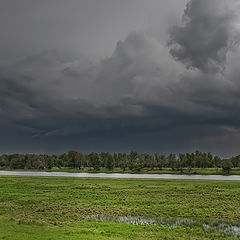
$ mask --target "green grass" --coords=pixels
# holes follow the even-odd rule
[[[211,181],[163,180],[84,179],[64,178],[15,177],[4,176],[0,178],[0,239],[115,239],[195,239],[232,239],[219,234],[206,232],[198,227],[193,228],[183,227],[172,229],[162,226],[149,226],[117,223],[86,221],[85,216],[92,215],[134,216],[178,218],[189,218],[203,220],[215,219],[240,221],[240,190],[238,182]]]
[[[17,240],[15,239],[38,240],[63,240],[68,239],[75,240],[79,239],[88,240],[124,240],[128,239],[135,240],[156,240],[154,239],[162,240],[185,240],[190,239],[194,240],[215,239],[235,239],[223,236],[223,235],[205,232],[200,228],[193,229],[180,227],[178,228],[172,229],[162,226],[141,226],[118,223],[105,223],[83,222],[76,224],[69,224],[65,226],[42,226],[32,223],[26,223],[18,224],[12,220],[0,222],[0,239]]]

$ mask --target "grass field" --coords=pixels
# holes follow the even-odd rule
[[[202,221],[214,219],[240,221],[240,183],[236,182],[171,180],[128,180],[55,178],[25,177],[14,177],[0,177],[0,239],[87,239],[114,239],[118,240],[131,239],[235,239],[218,233],[208,232],[197,226],[192,228],[185,226],[170,229],[166,226],[146,225],[137,225],[122,223],[100,222],[87,220],[86,216],[98,215],[121,216],[139,216],[151,218],[188,218]]]

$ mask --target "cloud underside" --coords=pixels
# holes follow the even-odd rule
[[[238,143],[240,139],[240,100],[239,96],[240,84],[239,78],[240,74],[239,65],[240,59],[238,19],[235,10],[235,1],[232,1],[232,8],[225,6],[225,1],[213,0],[192,0],[187,4],[181,25],[175,26],[169,30],[169,44],[162,44],[155,35],[145,32],[131,32],[124,41],[119,41],[111,57],[106,58],[96,63],[90,61],[84,57],[73,59],[57,50],[44,51],[38,55],[30,57],[9,66],[0,72],[0,130],[4,136],[0,141],[3,151],[61,152],[73,148],[85,151],[127,151],[135,149],[139,151],[164,152],[190,151],[196,149],[200,149],[222,154],[231,154],[238,151]]]

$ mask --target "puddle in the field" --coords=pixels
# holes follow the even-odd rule
[[[109,222],[124,223],[140,225],[162,225],[166,226],[170,228],[175,228],[183,226],[186,226],[192,228],[196,227],[200,227],[207,231],[223,234],[234,237],[240,237],[240,223],[234,222],[230,222],[224,221],[226,222],[215,220],[211,220],[205,221],[189,219],[183,218],[185,219],[163,218],[144,218],[140,217],[118,216],[110,216],[102,215],[94,216],[96,215],[92,216],[87,216],[86,219],[95,221],[100,222]]]

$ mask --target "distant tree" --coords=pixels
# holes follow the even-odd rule
[[[195,161],[195,156],[192,152],[192,154],[187,153],[186,156],[185,162],[189,172],[191,172],[191,169],[194,167],[195,163],[194,165]]]
[[[202,153],[201,156],[201,168],[207,168],[209,165],[209,160],[210,162],[209,158],[209,155],[206,153]]]
[[[9,155],[8,160],[9,160],[9,164],[10,168],[15,169],[23,169],[24,167],[23,156],[18,154],[11,154],[13,155]]]
[[[144,154],[143,157],[143,162],[142,160],[143,164],[142,162],[143,167],[145,166],[149,168],[149,170],[153,170],[156,166],[156,162],[154,157],[153,156],[148,154]]]
[[[119,167],[119,157],[117,153],[114,153],[113,155],[113,159],[115,167]]]
[[[214,167],[213,159],[214,159],[213,155],[209,152],[208,151],[207,158],[207,167],[209,168]]]
[[[125,153],[120,155],[119,156],[119,163],[121,170],[122,168],[124,172],[125,171],[128,165],[128,158],[126,154]]]
[[[13,157],[12,159],[11,157],[10,164],[10,168],[15,169],[21,169],[21,160],[18,158],[17,157]]]
[[[179,154],[179,161],[178,159],[179,163],[179,170],[182,174],[183,172],[183,170],[186,165],[187,167],[187,158],[186,154]]]
[[[128,159],[129,157],[128,165],[129,163],[129,169],[132,171],[140,171],[143,167],[144,156],[142,154],[142,156],[137,153],[138,152],[133,151],[129,154]]]
[[[99,155],[99,157],[101,161],[101,167],[106,167],[106,165],[107,153],[105,152],[101,152]]]
[[[226,159],[222,161],[222,168],[224,173],[229,174],[231,169],[233,166],[231,160],[227,159]]]
[[[88,155],[89,161],[89,166],[94,168],[95,171],[99,171],[100,170],[101,162],[100,158],[98,154],[99,153],[95,153],[93,152]]]
[[[176,167],[176,158],[175,154],[170,154],[168,157],[168,164],[170,168],[174,171]]]
[[[46,168],[51,169],[54,167],[54,157],[52,156],[47,156],[45,159],[45,164]]]
[[[136,162],[137,164],[138,153],[133,151],[129,154],[128,158],[129,160],[128,162],[130,171],[131,170],[135,170],[137,166]]]
[[[2,157],[0,157],[0,167],[6,167],[6,160]]]
[[[216,156],[213,158],[213,164],[215,168],[219,168],[221,165],[221,161],[220,157]]]
[[[156,166],[159,170],[163,170],[161,169],[166,166],[166,162],[167,162],[165,155],[163,155],[155,154],[155,158]]]
[[[230,159],[234,168],[239,167],[240,165],[240,156],[236,156],[234,157],[233,157]]]
[[[68,166],[71,167],[75,168],[76,166],[76,159],[77,151],[72,150],[70,151],[69,151],[67,155],[68,155]]]
[[[81,152],[77,152],[74,157],[74,166],[78,168],[79,170],[84,167],[85,157]]]
[[[56,159],[55,160],[55,166],[59,168],[64,167],[64,159],[61,157],[64,155],[58,155]]]
[[[113,156],[111,154],[107,153],[106,155],[105,166],[107,169],[112,170],[113,170],[113,169],[115,166],[115,164]]]

